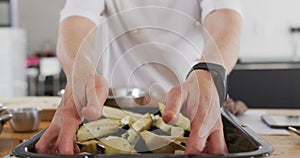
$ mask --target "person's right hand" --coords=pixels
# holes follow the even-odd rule
[[[35,146],[37,152],[47,154],[55,154],[70,155],[75,154],[81,152],[76,144],[76,132],[83,118],[90,120],[96,119],[100,117],[102,110],[102,106],[107,96],[108,91],[107,84],[104,78],[98,75],[90,76],[85,73],[81,73],[81,77],[74,75],[73,82],[69,81],[67,85],[61,102],[49,127],[42,136]],[[76,83],[76,85],[72,84]]]
[[[78,128],[78,126],[81,122],[80,118],[75,107],[71,86],[67,85],[65,91],[64,95],[60,104],[57,110],[49,127],[41,137],[37,143],[36,142],[35,148],[38,153],[49,154],[69,154],[78,153],[79,149],[76,144],[76,139],[74,134]]]

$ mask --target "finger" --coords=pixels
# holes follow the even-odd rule
[[[235,104],[233,100],[229,98],[225,103],[224,108],[226,109],[233,114],[235,114]]]
[[[73,143],[74,145],[73,146],[74,150],[74,154],[79,154],[81,152],[79,147],[78,146],[76,142],[76,141],[75,139]]]
[[[217,130],[211,133],[208,140],[208,153],[213,154],[224,154],[228,152],[227,149],[226,143],[224,138],[224,134],[222,129],[218,129],[220,130]]]
[[[56,142],[56,144],[59,154],[66,155],[73,155],[74,153],[74,140],[76,139],[75,136],[77,129],[78,129],[77,124],[70,123],[69,126],[64,126],[62,127]],[[72,121],[73,120],[69,120],[65,122]]]
[[[102,112],[102,107],[107,97],[108,93],[107,85],[105,79],[97,75],[96,74],[94,84],[90,84],[88,85],[86,93],[87,97],[87,106],[82,109],[82,115],[85,119],[90,120],[94,120],[100,117]]]
[[[195,116],[191,122],[191,130],[188,143],[186,150],[186,153],[192,154],[204,152],[208,136],[210,135],[210,133],[215,126],[219,118],[220,113],[212,106],[210,106],[209,109],[204,110],[203,108],[198,108]]]
[[[166,100],[166,106],[164,111],[162,115],[164,122],[171,124],[175,124],[178,120],[178,115],[181,109],[183,102],[184,104],[185,97],[183,96],[184,94],[182,89],[181,86],[177,86],[177,87],[172,88],[167,95]]]
[[[236,101],[235,105],[237,109],[237,114],[241,114],[247,111],[248,109],[248,107],[241,101]]]
[[[208,136],[204,136],[200,137],[199,133],[199,129],[193,128],[192,126],[190,133],[187,146],[185,150],[185,153],[188,154],[198,154],[204,152],[206,144],[206,143]]]
[[[56,140],[57,139],[59,130],[58,127],[54,126],[50,126],[41,137],[38,142],[37,142],[35,146],[35,150],[39,153],[43,153],[46,154],[50,151],[48,150],[52,150],[53,147],[54,149],[54,143]]]

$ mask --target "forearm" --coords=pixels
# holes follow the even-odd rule
[[[87,40],[95,40],[92,38],[94,38],[92,34],[95,29],[96,25],[88,19],[77,16],[73,16],[68,18],[63,21],[62,22],[59,29],[59,35],[57,49],[57,55],[60,61],[68,80],[72,76],[74,65],[75,59],[81,56],[82,56],[84,52],[87,58],[85,58],[86,60],[90,56],[92,49],[90,44],[89,47],[91,48],[84,48],[86,51],[82,50],[84,46]],[[88,43],[92,43],[94,42],[90,42]]]
[[[241,26],[241,16],[236,12],[232,10],[227,9],[218,10],[213,12],[206,17],[204,24],[204,26],[207,32],[205,34],[205,45],[203,57],[201,59],[202,61],[206,61],[220,64],[224,65],[228,73],[232,70],[236,63],[238,57],[239,49],[240,38]]]

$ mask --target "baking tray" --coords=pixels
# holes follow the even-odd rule
[[[17,146],[13,150],[13,154],[18,157],[39,158],[55,158],[53,157],[67,158],[71,157],[78,158],[111,158],[128,157],[132,157],[161,158],[174,158],[181,157],[190,158],[213,157],[265,157],[270,155],[273,151],[272,146],[250,129],[244,124],[239,121],[236,117],[226,110],[222,109],[222,119],[224,127],[224,133],[226,142],[228,149],[229,153],[222,155],[198,154],[153,154],[149,153],[141,154],[113,154],[81,155],[74,155],[70,156],[62,155],[52,155],[42,154],[36,153],[34,147],[36,143],[45,131],[44,129],[35,135]],[[132,107],[130,108],[125,108],[125,109],[141,113],[149,112],[150,113],[156,113],[159,109],[156,107]]]

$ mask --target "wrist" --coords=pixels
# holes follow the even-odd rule
[[[195,77],[199,78],[210,77],[214,83],[215,86],[217,90],[220,102],[220,106],[223,106],[224,103],[227,98],[227,80],[226,69],[221,65],[215,64],[213,63],[202,62],[195,64],[192,68],[188,73],[186,78],[188,79],[190,75],[192,75],[196,74],[197,76]],[[205,72],[206,70],[206,74]]]

